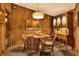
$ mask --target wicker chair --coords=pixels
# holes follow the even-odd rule
[[[56,36],[55,34],[54,38],[44,38],[46,39],[45,42],[42,43],[42,47],[41,54],[42,52],[44,56],[45,53],[47,55],[51,55],[51,53],[52,51],[54,56],[54,47]],[[50,42],[52,44],[46,44],[46,42]]]
[[[40,39],[34,38],[33,36],[29,36],[27,39],[28,49],[28,55],[32,56],[31,55],[33,56],[34,55],[40,55],[40,51],[39,47],[40,43]]]

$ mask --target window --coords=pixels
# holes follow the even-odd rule
[[[53,26],[56,26],[56,19],[53,19]]]
[[[62,25],[65,26],[66,26],[67,22],[67,20],[66,16],[63,16],[62,19]]]
[[[61,19],[59,17],[57,20],[57,25],[58,27],[61,23]]]

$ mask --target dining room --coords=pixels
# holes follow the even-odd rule
[[[1,36],[0,41],[0,55],[3,56],[74,56],[79,55],[79,46],[78,42],[79,42],[78,38],[79,38],[78,34],[79,32],[78,28],[79,22],[78,24],[79,20],[78,22],[79,14],[79,4],[77,3],[0,3],[0,38]]]

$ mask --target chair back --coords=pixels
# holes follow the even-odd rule
[[[29,36],[27,39],[28,48],[31,53],[37,53],[39,49],[40,39],[37,39],[32,36]]]
[[[52,38],[47,38],[44,43],[42,43],[42,50],[41,48],[42,53],[47,53],[49,55],[50,54],[51,55],[52,50],[53,52],[53,56],[54,54],[54,48],[55,40],[57,35],[53,35],[55,36]],[[48,41],[52,43],[50,44],[46,44],[45,42]]]

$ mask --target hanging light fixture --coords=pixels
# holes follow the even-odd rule
[[[43,19],[44,18],[44,14],[39,11],[39,4],[36,6],[38,7],[38,11],[37,11],[32,14],[32,18],[35,19]]]

